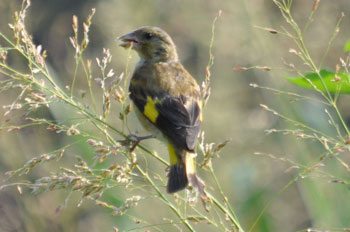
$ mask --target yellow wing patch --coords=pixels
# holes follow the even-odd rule
[[[170,161],[170,165],[176,165],[178,162],[178,158],[176,154],[176,152],[173,146],[169,143],[168,144],[168,148]]]
[[[156,104],[158,101],[156,100],[155,102],[149,95],[147,98],[147,104],[145,105],[143,114],[153,123],[156,123],[157,118],[159,114],[158,110],[156,108]]]

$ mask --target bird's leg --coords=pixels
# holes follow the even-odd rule
[[[154,138],[155,138],[154,135],[141,136],[137,136],[133,134],[129,135],[128,136],[130,141],[133,141],[133,143],[130,149],[130,153],[133,152],[137,145],[143,140]]]

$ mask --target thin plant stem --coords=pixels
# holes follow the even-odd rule
[[[342,13],[336,24],[335,29],[334,27],[334,31],[330,39],[329,40],[328,45],[325,52],[324,53],[320,62],[318,70],[319,69],[321,69],[325,60],[326,56],[327,56],[333,42],[337,35],[338,34],[340,25],[342,21],[345,16],[343,13]]]
[[[40,65],[35,62],[32,62],[29,56],[23,52],[20,48],[10,41],[4,34],[0,32],[0,36],[15,49],[26,59],[29,61],[31,61],[37,69],[41,70],[40,71],[46,78],[50,83],[61,95],[65,95],[65,94],[56,84],[52,79],[51,77],[46,70],[43,70],[43,69]]]
[[[291,14],[290,9],[292,1],[288,1],[288,5],[285,0],[282,1],[283,4],[281,4],[276,0],[274,0],[274,3],[281,9],[282,13],[286,16],[288,21],[296,33],[297,35],[297,39],[296,43],[300,49],[305,59],[312,69],[318,76],[321,82],[323,87],[326,92],[326,97],[324,94],[324,96],[330,104],[335,111],[348,137],[350,137],[350,132],[342,116],[339,111],[334,99],[333,98],[330,93],[320,73],[320,68],[317,67],[314,62],[310,55],[310,54],[304,42],[303,37],[298,25],[294,20],[293,16]],[[330,45],[333,40],[335,35],[336,35],[337,29],[335,29],[334,33],[330,40],[329,45],[330,47]],[[338,21],[335,27],[338,28],[341,22],[343,17],[341,17]],[[326,51],[328,54],[328,49]],[[320,93],[323,95],[323,92]]]
[[[79,58],[76,56],[78,56],[76,53],[75,58],[75,68],[73,76],[73,78],[71,86],[70,96],[73,97],[75,86],[76,79],[77,77],[77,73],[79,66]]]
[[[226,209],[225,211],[233,224],[238,228],[240,232],[244,232],[243,228],[242,228],[237,220],[237,218],[228,200],[228,199],[224,193],[222,188],[216,176],[212,166],[212,164],[211,162],[208,166],[209,170],[220,193],[228,209],[228,212]],[[222,210],[223,210],[222,206],[218,207]]]
[[[95,98],[92,90],[91,77],[92,76],[90,76],[83,59],[81,55],[80,57],[80,61],[81,63],[86,76],[87,81],[90,95],[93,105],[95,112],[97,108]]]
[[[272,198],[266,203],[256,219],[249,229],[248,232],[252,232],[255,227],[260,220],[263,215],[266,211],[271,205],[275,198],[280,195],[286,190],[294,183],[299,179],[299,176],[296,177],[288,182],[282,189],[278,191],[274,197]]]

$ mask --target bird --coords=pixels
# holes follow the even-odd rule
[[[170,165],[168,177],[167,190],[168,193],[174,193],[184,189],[189,184],[197,189],[202,193],[204,192],[204,182],[196,175],[195,160],[195,147],[202,119],[201,99],[200,88],[196,81],[180,62],[178,56],[175,44],[170,36],[164,30],[157,27],[149,26],[143,26],[117,38],[122,42],[118,45],[125,48],[130,48],[136,51],[140,59],[136,65],[130,80],[129,89],[129,96],[134,106],[137,117],[143,126],[151,135],[149,136],[139,137],[139,139],[154,137],[167,144],[169,155]]]

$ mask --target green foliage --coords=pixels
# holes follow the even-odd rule
[[[350,50],[350,40],[348,40],[345,45],[344,47],[344,51],[349,52]]]
[[[350,94],[350,78],[349,74],[345,73],[337,73],[323,69],[318,73],[320,74],[315,73],[311,73],[307,74],[303,77],[302,76],[294,77],[288,77],[287,80],[292,83],[300,87],[317,91],[321,91],[325,93],[327,92],[334,94]]]

